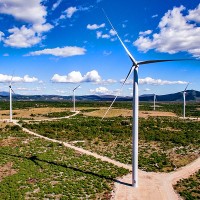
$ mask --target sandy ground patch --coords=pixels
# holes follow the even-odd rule
[[[40,116],[48,113],[57,112],[62,112],[69,111],[72,109],[70,108],[58,108],[46,107],[44,108],[32,108],[17,110],[13,110],[13,119],[16,118],[25,118],[40,119],[44,119],[49,117]],[[9,110],[1,110],[0,113],[0,119],[4,119],[9,118]]]
[[[9,163],[4,164],[6,165],[0,166],[0,180],[1,182],[3,178],[7,176],[10,176],[18,172],[14,169],[12,169],[12,167],[13,163],[11,162],[7,162]]]
[[[18,138],[14,137],[8,137],[8,138],[0,140],[0,147],[7,146],[13,146],[11,147],[17,146],[17,144]]]
[[[155,111],[139,111],[139,117],[141,117],[145,118],[151,116],[165,116],[174,117],[177,115],[171,112]],[[132,116],[132,110],[124,109],[112,109],[107,113],[106,117],[110,117],[125,116]],[[91,116],[95,117],[95,116],[99,117],[103,117],[107,109],[101,109],[99,110],[93,111],[91,112],[85,113],[83,114],[87,116]]]

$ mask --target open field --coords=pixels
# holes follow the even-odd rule
[[[139,117],[142,117],[146,118],[150,116],[158,116],[156,117],[163,116],[175,117],[177,115],[171,112],[159,111],[139,111]],[[125,117],[132,116],[132,110],[126,109],[112,109],[107,113],[106,117],[114,117],[121,116]],[[85,113],[84,115],[88,116],[99,117],[103,117],[107,109],[103,108],[99,108],[101,109],[90,112]]]
[[[68,116],[70,113],[70,109],[68,108],[59,108],[46,107],[42,108],[31,108],[23,109],[13,110],[13,118],[17,119],[21,119],[36,120],[45,119],[53,117],[59,117]],[[0,119],[10,118],[9,117],[9,110],[1,110],[0,113]]]
[[[139,138],[139,165],[141,169],[149,171],[171,171],[179,167],[183,166],[196,159],[199,155],[199,147],[200,136],[199,132],[200,128],[200,123],[197,122],[181,120],[176,117],[150,117],[146,118],[140,118],[139,123],[139,131],[140,129]],[[38,122],[22,123],[23,126],[40,134],[54,139],[58,139],[66,142],[70,142],[75,145],[82,147],[86,149],[111,158],[127,164],[131,164],[131,138],[132,122],[130,117],[124,117],[108,118],[102,121],[101,118],[93,117],[87,117],[79,115],[78,116],[68,119],[52,122]]]
[[[0,183],[1,199],[42,199],[46,198],[55,199],[109,199],[113,184],[116,177],[126,174],[129,171],[115,166],[114,165],[98,160],[93,157],[82,154],[73,150],[54,143],[45,141],[23,133],[18,126],[10,126],[8,125],[1,129],[0,142]]]
[[[0,122],[1,131],[0,138],[0,190],[5,191],[11,191],[10,194],[16,193],[17,197],[26,197],[26,199],[35,198],[67,199],[72,196],[76,199],[86,198],[91,199],[110,199],[113,186],[116,177],[127,174],[128,170],[117,167],[63,146],[62,144],[54,144],[50,142],[27,135],[23,133],[20,127],[14,125]],[[103,121],[100,120],[107,108],[101,105],[88,107],[87,103],[76,109],[82,111],[78,115],[65,119],[58,119],[55,121],[33,121],[36,120],[51,119],[54,117],[72,116],[71,107],[63,103],[61,107],[56,106],[52,103],[44,102],[40,104],[35,102],[33,108],[26,105],[25,108],[18,102],[18,107],[14,111],[13,118],[19,119],[21,125],[41,135],[61,141],[68,142],[73,145],[123,163],[129,166],[131,163],[131,148],[132,113],[130,104],[126,102],[117,104]],[[171,106],[163,104],[157,108],[159,111],[152,111],[151,103],[142,103],[140,107],[139,130],[139,169],[149,172],[176,172],[177,169],[190,163],[199,157],[200,147],[200,122],[187,119],[185,120],[179,118],[179,113],[175,111],[177,107],[181,108],[181,105],[177,106]],[[9,110],[0,110],[1,119],[9,118]],[[198,104],[192,106],[196,113],[195,117],[199,115]],[[33,172],[29,178],[27,166],[33,167]],[[70,186],[69,192],[69,196],[66,196],[66,188]],[[188,190],[189,185],[183,189],[183,193]],[[84,176],[75,174],[79,172],[84,173]],[[72,183],[73,175],[75,179],[76,184]],[[96,186],[102,182],[103,186],[99,188],[100,187]],[[11,182],[18,182],[15,187]],[[17,187],[21,189],[22,184],[22,190],[18,191]],[[143,176],[146,177],[151,176],[151,174]],[[113,171],[110,176],[110,170]],[[80,189],[81,193],[77,194]],[[92,176],[95,176],[94,181]]]

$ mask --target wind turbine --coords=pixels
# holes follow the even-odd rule
[[[75,112],[75,90],[81,85],[79,85],[73,89],[73,112]]]
[[[155,60],[150,60],[137,62],[127,48],[119,36],[117,32],[109,19],[106,14],[104,10],[103,9],[104,14],[112,28],[115,32],[121,44],[128,55],[132,63],[132,66],[129,71],[127,76],[122,84],[121,88],[122,88],[133,71],[133,114],[132,133],[132,186],[134,187],[138,187],[138,114],[139,106],[138,87],[138,71],[139,65],[154,63],[165,62],[173,61],[190,60],[188,59],[175,59]],[[115,101],[117,97],[117,95],[104,115],[102,119],[104,119],[104,118],[112,106]]]
[[[12,93],[14,93],[13,89],[12,88],[12,82],[13,76],[12,76],[9,86],[10,102],[10,122],[12,122]]]
[[[185,120],[185,111],[186,101],[185,101],[187,86],[188,88],[189,83],[188,83],[184,91],[183,92],[183,102],[184,100],[183,105],[183,117]]]
[[[155,112],[155,104],[156,98],[156,94],[153,94],[154,102],[154,108],[153,106],[154,110]]]

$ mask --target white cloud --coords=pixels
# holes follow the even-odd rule
[[[147,77],[143,79],[139,79],[139,84],[143,85],[143,84],[158,85],[167,85],[182,84],[187,84],[187,82],[185,81],[171,81],[158,79],[154,79],[150,77]],[[129,84],[133,84],[133,80],[130,80],[130,79],[126,81],[127,86]],[[120,83],[124,82],[124,79],[123,79],[119,81],[122,82]]]
[[[106,80],[102,80],[100,83],[100,84],[107,85],[116,83],[117,81],[112,79],[108,79]]]
[[[19,87],[14,90],[25,91],[41,91],[44,89],[39,87],[33,88],[27,88],[23,87]]]
[[[99,74],[98,71],[94,70],[88,72],[84,75],[82,75],[80,71],[73,71],[66,75],[64,75],[54,74],[52,78],[51,79],[52,82],[57,83],[78,83],[89,82],[95,84],[99,84],[106,85],[115,83],[118,81],[111,79],[103,80]]]
[[[100,76],[96,70],[92,70],[92,71],[86,73],[86,76],[85,74],[82,81],[85,82],[100,82],[101,81],[101,77]]]
[[[4,33],[0,31],[0,41],[2,41],[5,34]]]
[[[53,10],[54,10],[59,6],[62,1],[63,0],[57,0],[56,3],[53,4],[52,9]]]
[[[20,20],[34,24],[42,24],[46,22],[45,18],[47,14],[46,9],[41,3],[41,0],[15,0],[17,1],[9,0],[1,0],[0,3],[0,13],[11,15],[15,18],[19,20]]]
[[[71,18],[74,13],[78,11],[79,10],[75,7],[70,7],[66,9],[65,12],[67,14],[67,18]]]
[[[115,32],[112,28],[109,32],[111,36],[115,36],[116,34],[116,30]]]
[[[124,42],[129,43],[130,43],[130,40],[129,39],[125,39]]]
[[[97,39],[101,38],[106,39],[108,39],[112,36],[108,34],[103,34],[102,31],[97,31],[96,33]]]
[[[8,53],[4,53],[3,55],[4,57],[8,57],[10,55]]]
[[[67,75],[62,75],[54,74],[51,80],[52,82],[65,83],[72,83],[89,82],[99,82],[101,81],[101,77],[100,76],[96,70],[91,70],[93,71],[88,72],[84,75],[82,77],[82,74],[78,71],[73,71],[71,72]]]
[[[92,30],[94,30],[105,27],[105,23],[99,25],[95,24],[91,25],[89,24],[87,25],[87,29]]]
[[[28,29],[24,26],[23,25],[20,29],[16,27],[8,30],[9,34],[10,33],[12,34],[4,40],[4,43],[9,46],[14,47],[24,47],[22,48],[30,47],[40,42],[42,38],[36,35],[36,34],[32,29]]]
[[[102,32],[101,31],[97,31],[96,33],[97,37],[97,39],[101,38],[102,34]]]
[[[45,49],[37,51],[31,52],[25,56],[30,56],[47,55],[51,55],[61,57],[67,57],[79,55],[84,55],[86,51],[86,49],[84,48],[73,46],[68,46],[61,48],[59,47],[51,49]]]
[[[152,32],[152,30],[149,30],[142,32],[143,31],[139,32],[139,35],[145,36],[151,34]]]
[[[110,38],[110,35],[106,34],[102,34],[101,37],[106,39]]]
[[[11,34],[3,39],[4,43],[9,46],[21,48],[25,48],[30,47],[41,42],[41,40],[45,38],[42,34],[43,33],[48,31],[54,27],[50,24],[46,22],[46,18],[47,14],[46,7],[42,5],[42,0],[19,0],[15,1],[9,0],[1,0],[0,5],[0,13],[10,15],[12,15],[15,19],[28,23],[27,27],[24,25],[19,28],[17,27],[13,27],[7,31]]]
[[[158,14],[156,14],[151,17],[154,18],[158,17]]]
[[[9,82],[12,81],[13,83],[16,82],[23,82],[30,83],[38,81],[39,80],[35,77],[30,77],[29,75],[25,75],[24,77],[13,76],[13,77],[9,75],[0,74],[0,82],[3,83]]]
[[[138,47],[140,51],[146,52],[151,49],[154,49],[159,52],[166,52],[172,54],[179,52],[187,52],[191,54],[195,57],[200,58],[200,53],[199,49],[200,43],[199,37],[200,33],[200,28],[198,25],[199,21],[200,9],[200,3],[197,8],[193,10],[189,10],[189,15],[183,15],[183,11],[185,10],[185,6],[175,7],[166,13],[162,18],[158,26],[160,30],[159,32],[147,36],[141,35],[139,37],[133,44]]]
[[[189,13],[186,17],[187,20],[192,21],[199,23],[200,23],[200,3],[197,8],[193,10],[189,10]]]
[[[116,35],[116,32],[112,29],[107,33],[103,34],[103,32],[101,31],[96,31],[96,35],[97,39],[101,38],[106,39],[111,39],[109,40],[113,41],[116,39],[112,37]]]
[[[93,94],[110,94],[110,91],[105,87],[99,87],[97,88],[93,90],[94,89],[90,89],[90,92]]]

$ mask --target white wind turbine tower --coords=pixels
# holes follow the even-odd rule
[[[188,88],[189,83],[188,83],[184,91],[183,92],[183,102],[184,100],[183,105],[183,118],[185,118],[185,112],[186,100],[185,101],[187,86]]]
[[[138,87],[138,71],[139,65],[154,63],[165,62],[172,61],[189,60],[187,59],[180,59],[154,60],[150,60],[137,62],[131,54],[119,36],[117,32],[109,19],[106,14],[104,10],[103,11],[108,21],[112,28],[115,32],[121,44],[128,55],[132,63],[132,66],[129,71],[121,87],[122,88],[126,82],[132,72],[133,72],[133,113],[132,132],[132,186],[134,187],[138,187],[138,114],[139,106]],[[104,118],[112,106],[116,99],[118,97],[116,96],[108,109],[104,115],[102,119],[104,119]]]
[[[78,87],[79,88],[80,85],[79,85],[73,89],[73,112],[75,112],[75,91]]]
[[[10,122],[12,122],[12,93],[14,93],[13,89],[12,88],[12,82],[13,76],[12,76],[9,86],[10,102]]]
[[[155,104],[156,98],[156,94],[152,94],[155,96],[153,96],[154,100],[154,108],[153,106],[155,112]]]

